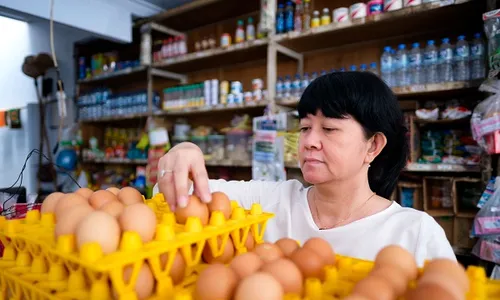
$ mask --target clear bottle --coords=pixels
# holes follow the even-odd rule
[[[283,98],[283,78],[279,76],[276,82],[276,97],[279,98]]]
[[[314,81],[318,76],[318,73],[317,72],[313,72],[311,78],[310,77],[310,82]]]
[[[439,52],[439,76],[440,74],[439,82],[453,82],[453,49],[449,38],[443,38],[442,41]]]
[[[301,32],[303,28],[303,8],[302,1],[300,0],[296,0],[295,12],[294,17],[294,31],[297,32]]]
[[[425,83],[430,84],[438,82],[438,53],[437,48],[434,40],[429,40],[426,47],[424,51],[424,57],[425,79]]]
[[[365,64],[361,64],[360,67],[360,71],[362,72],[366,72],[367,70],[367,65]]]
[[[396,70],[397,86],[401,86],[401,87],[409,85],[408,66],[408,53],[406,49],[406,45],[402,44],[398,45],[398,50],[396,54],[396,64],[397,68]]]
[[[283,96],[286,98],[291,96],[291,79],[289,75],[286,75],[283,84]]]
[[[255,26],[253,22],[253,18],[251,17],[249,17],[247,22],[246,31],[246,40],[248,41],[255,40]]]
[[[369,67],[368,71],[378,76],[380,76],[379,69],[378,71],[377,63],[375,62],[371,62],[369,66]]]
[[[179,39],[180,37],[179,48],[179,53],[180,55],[184,55],[187,54],[187,49],[186,40],[184,36],[180,36]]]
[[[315,10],[313,13],[313,15],[311,21],[311,26],[309,27],[314,28],[319,27],[321,23],[320,15],[319,11]]]
[[[327,75],[327,71],[323,69],[322,71],[321,69],[320,76],[322,76]]]
[[[331,18],[330,13],[328,8],[323,8],[322,12],[321,21],[321,26],[328,25],[331,23]]]
[[[173,39],[171,51],[171,56],[174,57],[178,56],[179,54],[179,41],[180,41],[178,36],[174,37]]]
[[[386,46],[382,55],[380,61],[382,78],[388,86],[392,87],[393,85],[393,67],[394,63],[392,54],[391,53],[391,48],[392,47]]]
[[[285,23],[284,8],[283,4],[278,4],[278,8],[276,18],[276,34],[280,34],[285,32]]]
[[[470,66],[471,70],[471,79],[480,79],[485,78],[486,74],[485,48],[484,40],[482,38],[480,33],[476,33],[474,36],[474,39],[471,45],[471,62]]]
[[[285,12],[285,32],[289,32],[294,30],[294,10],[293,5],[291,1],[288,1],[286,5]]]
[[[413,43],[412,46],[409,57],[409,70],[410,74],[409,79],[409,84],[416,85],[424,84],[423,83],[422,69],[423,64],[422,59],[422,52],[420,48],[420,44],[418,43]]]
[[[308,73],[304,73],[304,75],[301,82],[301,93],[303,93],[305,89],[306,89],[310,82],[309,79],[309,75]]]
[[[310,29],[311,25],[311,13],[310,4],[310,0],[304,0],[303,13],[303,21],[302,19],[303,30],[307,30]]]
[[[350,71],[357,71],[357,66],[355,65],[351,65],[349,68]]]
[[[343,67],[342,66],[339,70],[339,72],[345,72],[345,68]]]
[[[243,20],[238,20],[237,23],[237,27],[235,37],[235,43],[241,43],[245,41],[245,35],[244,24]]]
[[[292,83],[292,96],[295,97],[300,97],[301,93],[301,79],[300,74],[296,73],[295,76],[294,80]]]
[[[469,66],[470,52],[469,43],[465,40],[465,36],[461,34],[458,39],[456,46],[455,55],[455,71],[456,81],[466,81],[470,79],[470,64]]]

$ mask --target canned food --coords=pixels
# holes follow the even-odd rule
[[[367,8],[366,4],[362,3],[356,3],[352,5],[351,4],[349,11],[351,20],[366,17],[367,15]]]
[[[333,11],[333,17],[334,23],[340,23],[344,22],[349,21],[349,9],[345,7],[341,7],[336,9]]]
[[[404,7],[407,7],[420,5],[422,4],[422,0],[404,0]]]
[[[252,92],[245,92],[244,95],[244,102],[251,102],[253,101],[253,97]]]
[[[392,11],[401,9],[403,6],[403,0],[384,0],[384,11]]]
[[[242,93],[243,91],[242,85],[240,81],[232,81],[231,84],[231,93],[234,94]]]
[[[262,89],[263,87],[263,80],[259,78],[257,78],[252,80],[252,89],[253,91]]]
[[[383,11],[383,7],[384,3],[383,0],[372,0],[368,2],[367,6],[367,10],[369,17],[370,15],[374,15],[381,14]]]

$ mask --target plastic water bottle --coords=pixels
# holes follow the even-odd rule
[[[276,97],[278,98],[282,98],[283,96],[283,81],[282,77],[278,77],[276,84]]]
[[[305,89],[306,89],[309,84],[310,80],[309,82],[309,75],[308,73],[304,73],[304,76],[302,77],[301,88],[301,93],[303,93]]]
[[[327,71],[323,69],[322,71],[321,69],[320,76],[322,76],[327,75]]]
[[[486,74],[485,55],[485,45],[480,33],[476,33],[474,36],[474,39],[471,46],[471,62],[470,66],[471,70],[471,79],[480,79],[485,78]]]
[[[465,40],[465,36],[461,35],[458,39],[456,46],[455,57],[455,73],[457,81],[466,81],[470,79],[470,67],[469,63],[470,55],[470,50],[468,42]]]
[[[294,31],[294,11],[293,6],[291,1],[288,1],[286,5],[285,12],[285,32],[289,32]]]
[[[413,43],[412,46],[409,57],[409,64],[410,76],[409,83],[413,85],[418,85],[423,84],[423,78],[422,73],[423,67],[422,52],[420,48],[420,44],[418,43]]]
[[[361,64],[360,67],[360,71],[365,72],[367,71],[367,65],[365,64]]]
[[[310,77],[310,82],[314,81],[318,76],[318,73],[317,72],[313,72],[311,78]]]
[[[339,69],[339,72],[345,72],[345,67],[344,69],[343,67]]]
[[[351,65],[350,67],[350,71],[356,71],[357,70],[357,66],[355,65]]]
[[[393,66],[393,57],[391,53],[391,48],[388,46],[386,46],[382,55],[381,58],[380,65],[381,63],[381,70],[382,78],[386,83],[389,86],[393,86],[392,74]]]
[[[396,54],[396,74],[397,86],[405,86],[409,85],[408,74],[408,55],[405,44],[401,44],[398,46],[398,50]]]
[[[297,73],[293,82],[292,83],[292,96],[295,97],[300,97],[301,95],[301,81],[300,74]]]
[[[453,50],[449,38],[443,38],[442,41],[439,52],[439,70],[440,78],[439,78],[441,82],[449,82],[453,81]]]
[[[284,8],[283,4],[279,4],[278,7],[276,18],[276,33],[279,34],[284,33],[285,31],[285,23]]]
[[[379,71],[377,67],[377,63],[375,62],[371,62],[369,66],[369,67],[368,71],[378,76],[380,76]]]
[[[426,47],[424,51],[424,56],[425,78],[425,83],[431,84],[438,82],[438,52],[434,40],[429,40]]]
[[[291,79],[289,75],[287,75],[283,83],[283,94],[285,98],[290,97],[291,95]]]

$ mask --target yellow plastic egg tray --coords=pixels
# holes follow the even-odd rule
[[[54,235],[55,219],[53,214],[42,214],[37,210],[29,211],[24,219],[10,220],[0,217],[0,241],[5,247],[0,262],[0,300],[10,299],[14,300],[63,299],[81,299],[104,300],[113,299],[110,284],[119,296],[119,300],[135,300],[134,285],[141,266],[147,262],[151,268],[156,284],[153,299],[174,299],[183,295],[180,289],[194,282],[201,267],[201,254],[207,242],[214,256],[219,256],[224,249],[225,244],[231,235],[237,254],[246,252],[245,244],[248,234],[252,234],[257,243],[262,243],[265,227],[272,214],[263,212],[259,204],[253,205],[250,210],[245,210],[232,201],[233,211],[230,219],[226,221],[222,213],[214,212],[207,226],[203,226],[198,218],[188,218],[185,225],[176,224],[174,215],[169,209],[161,194],[144,202],[156,212],[158,220],[155,239],[144,245],[136,232],[123,232],[118,251],[104,255],[98,243],[87,243],[78,252],[73,234],[61,236],[56,240]],[[169,276],[177,250],[182,254],[186,263],[185,282],[175,287]],[[124,282],[123,273],[126,267],[132,267],[132,274],[129,282]],[[168,257],[166,265],[162,267],[159,259],[163,254]]]

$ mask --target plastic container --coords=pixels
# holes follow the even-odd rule
[[[223,160],[225,157],[225,136],[223,135],[209,135],[208,138],[208,151],[211,156],[211,159],[217,161]]]
[[[197,145],[201,150],[204,154],[208,154],[208,146],[207,137],[205,136],[191,136],[191,142]]]
[[[226,144],[226,155],[227,159],[234,161],[244,161],[246,162],[251,160],[251,140],[252,132],[250,131],[238,130],[234,130],[227,133],[226,136],[227,141]]]

